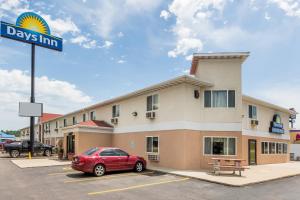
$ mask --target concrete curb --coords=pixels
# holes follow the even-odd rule
[[[300,173],[295,174],[291,175],[288,175],[271,179],[265,180],[254,182],[237,185],[235,184],[226,183],[210,180],[205,179],[197,177],[186,175],[179,174],[166,171],[157,169],[154,169],[148,168],[148,170],[164,173],[165,173],[178,176],[185,177],[189,178],[203,181],[217,184],[232,187],[243,187],[252,185],[259,184],[267,182],[271,182],[271,181],[283,179],[298,176],[300,176]]]

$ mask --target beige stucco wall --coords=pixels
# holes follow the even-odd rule
[[[243,129],[255,130],[260,131],[269,132],[270,123],[273,119],[274,114],[279,114],[281,118],[285,132],[285,135],[289,136],[289,114],[278,110],[261,105],[256,102],[252,102],[243,100]],[[248,107],[249,105],[253,105],[257,107],[257,120],[259,121],[259,125],[254,127],[251,126],[251,119],[249,118],[248,111]]]
[[[241,122],[242,104],[242,80],[241,76],[242,60],[240,59],[210,59],[208,60],[200,60],[198,64],[197,69],[195,76],[201,80],[210,82],[215,86],[207,88],[204,89],[211,90],[235,90],[235,108],[204,108],[204,90],[200,90],[200,106],[202,110],[199,120],[203,122]],[[193,114],[189,118],[194,119]],[[191,111],[193,108],[187,108]],[[222,115],[219,114],[222,113]]]
[[[88,132],[75,132],[73,133],[75,136],[75,154],[80,154],[93,147],[110,147],[112,144],[112,134],[108,133],[104,133]],[[64,145],[65,153],[66,155],[67,145],[66,139],[68,134],[68,133],[65,133],[64,136]]]
[[[261,137],[243,136],[242,141],[242,150],[243,154],[242,156],[245,160],[246,158],[246,163],[248,163],[248,140],[251,139],[255,139],[257,144],[256,146],[257,158],[257,164],[264,164],[279,163],[288,162],[289,160],[289,144],[288,146],[288,153],[286,154],[262,154],[261,151],[261,142],[277,142],[290,144],[289,143],[289,140],[284,140],[271,138]]]
[[[218,157],[216,156],[207,156],[203,154],[203,144],[202,146],[204,136],[231,136],[237,138],[237,155],[229,157],[240,158],[242,154],[241,153],[241,132],[206,132],[186,130],[175,130],[173,131],[164,131],[142,132],[137,133],[115,134],[113,136],[113,146],[121,148],[125,150],[131,154],[142,156],[147,159],[146,146],[146,136],[159,136],[159,151],[160,161],[158,162],[148,161],[148,164],[154,166],[167,167],[177,169],[205,169],[209,168],[208,162],[211,162],[211,157]]]

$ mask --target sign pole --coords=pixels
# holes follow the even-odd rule
[[[31,94],[30,101],[31,103],[35,103],[35,44],[32,44],[31,47]],[[36,117],[32,116],[30,118],[30,151],[32,157],[34,154],[34,128],[35,118]]]

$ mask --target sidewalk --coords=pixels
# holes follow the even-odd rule
[[[288,162],[290,163],[272,164],[252,166],[249,169],[242,172],[242,176],[233,175],[225,172],[224,174],[218,175],[211,174],[210,172],[204,171],[181,170],[177,170],[165,168],[161,168],[149,166],[148,169],[156,171],[159,171],[171,174],[187,177],[198,179],[211,182],[232,186],[238,187],[269,181],[283,178],[293,176],[300,175],[300,162]]]
[[[12,160],[10,161],[19,167],[22,168],[42,167],[55,166],[70,165],[71,163],[71,161],[64,161],[51,159],[47,158],[42,158],[44,159],[22,159]]]

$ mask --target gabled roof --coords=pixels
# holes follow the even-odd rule
[[[201,87],[209,87],[213,86],[213,84],[208,82],[202,81],[196,78],[189,75],[183,75],[154,85],[153,85],[121,96],[104,101],[75,111],[66,114],[60,117],[65,117],[79,112],[83,112],[87,110],[93,109],[97,107],[102,106],[127,99],[132,98],[132,97],[142,95],[151,92],[153,92],[169,87],[183,83],[187,83],[193,85]]]
[[[57,118],[62,116],[64,116],[60,114],[48,113],[43,113],[41,117],[39,119],[39,123],[43,123],[55,118]]]
[[[90,121],[81,122],[77,125],[81,126],[96,127],[107,127],[112,128],[112,126],[104,121],[94,120],[88,120]]]
[[[196,73],[199,60],[217,59],[242,59],[243,62],[250,54],[249,52],[219,52],[217,53],[197,53],[193,54],[193,57],[190,70],[190,74],[193,75]]]

